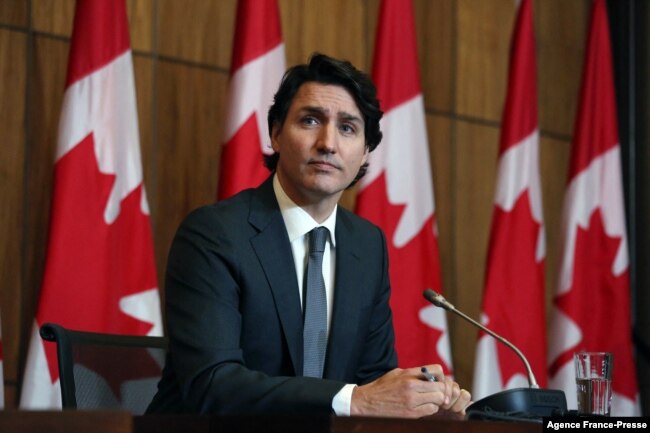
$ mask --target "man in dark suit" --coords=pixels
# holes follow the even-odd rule
[[[171,248],[166,277],[166,317],[170,347],[159,389],[149,408],[149,413],[274,414],[325,414],[418,417],[442,412],[462,417],[471,395],[443,373],[439,365],[426,366],[437,380],[426,380],[419,367],[398,370],[389,300],[390,292],[386,243],[381,229],[337,205],[342,193],[366,172],[368,154],[381,142],[379,123],[382,114],[371,79],[346,62],[315,54],[308,65],[296,65],[286,73],[267,118],[274,153],[264,161],[273,174],[258,188],[246,190],[231,198],[192,212],[181,225]],[[312,283],[307,283],[309,243],[315,227],[324,227],[325,244],[319,272],[324,302],[322,330],[315,333],[321,339],[302,335],[314,307],[307,308]],[[321,354],[306,353],[322,342]]]

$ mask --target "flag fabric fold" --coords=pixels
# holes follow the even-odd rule
[[[380,9],[372,74],[385,115],[382,119],[381,126],[384,136],[383,143],[370,155],[368,172],[360,182],[356,205],[356,212],[381,227],[386,232],[389,253],[392,293],[390,303],[393,310],[397,352],[400,366],[407,367],[439,362],[448,374],[453,372],[445,311],[428,304],[421,295],[426,287],[442,293],[433,187],[423,100],[420,86],[417,50],[412,4],[398,0],[383,0]]]
[[[508,89],[503,116],[498,162],[497,182],[487,260],[481,319],[482,323],[517,346],[526,357],[540,386],[546,386],[546,342],[544,276],[545,246],[539,166],[539,138],[536,79],[535,40],[531,0],[521,0],[511,43]],[[473,398],[478,399],[505,389],[528,386],[528,376],[524,365],[514,352],[484,332],[480,332],[476,354],[473,389]]]
[[[61,407],[61,400],[55,344],[42,342],[38,327],[47,322],[54,322],[69,328],[88,331],[137,335],[162,335],[162,321],[148,205],[144,189],[140,149],[134,77],[125,4],[124,0],[77,0],[54,169],[49,235],[43,279],[31,338],[20,403],[25,409],[43,409]]]
[[[612,57],[607,11],[604,0],[595,0],[593,4],[582,79],[582,83],[571,151],[568,180],[563,206],[561,254],[557,284],[554,296],[548,360],[551,387],[565,390],[570,410],[577,407],[575,378],[572,356],[575,351],[608,351],[614,353],[613,393],[611,414],[615,416],[634,416],[640,413],[639,395],[632,350],[628,247],[627,242]]]
[[[227,198],[244,189],[258,186],[270,173],[263,165],[263,155],[272,153],[266,115],[285,70],[285,53],[281,30],[279,10],[276,0],[239,0],[238,5],[231,66],[231,74],[228,95],[228,110],[225,125],[225,138],[221,156],[218,189],[217,195],[219,200]]]

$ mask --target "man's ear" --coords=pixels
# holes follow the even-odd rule
[[[271,132],[271,146],[275,153],[279,152],[279,144],[277,138],[281,131],[281,125],[277,122],[273,124]]]
[[[370,151],[368,146],[365,146],[364,149],[365,149],[363,157],[362,165],[367,163],[368,161]]]

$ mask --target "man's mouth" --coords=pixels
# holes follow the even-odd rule
[[[319,169],[328,171],[331,170],[338,170],[339,166],[329,161],[319,160],[312,160],[308,163],[313,166],[314,166]]]

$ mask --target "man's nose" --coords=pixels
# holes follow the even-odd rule
[[[326,124],[322,129],[321,127],[318,138],[317,147],[320,151],[330,153],[335,153],[338,145],[338,135],[336,129],[336,127],[330,124]]]

